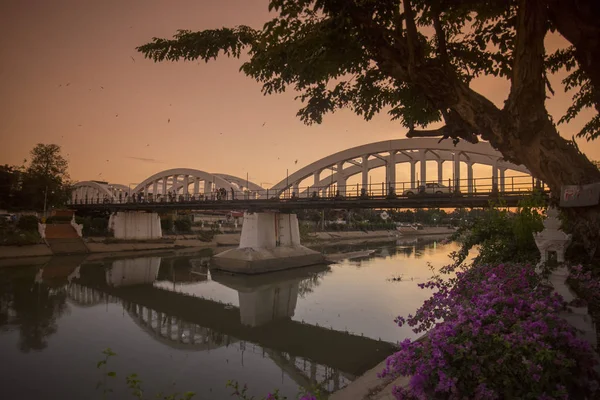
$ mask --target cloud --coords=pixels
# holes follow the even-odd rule
[[[165,162],[161,161],[151,158],[149,158],[135,157],[129,156],[125,158],[127,158],[144,162],[151,163],[163,163]]]

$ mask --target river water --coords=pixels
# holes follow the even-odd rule
[[[416,286],[431,276],[431,267],[437,268],[448,263],[448,254],[458,247],[453,243],[445,244],[434,238],[383,243],[322,248],[326,252],[366,251],[362,257],[335,263],[252,277],[233,276],[209,269],[209,252],[181,254],[168,253],[126,258],[74,257],[54,258],[42,265],[0,267],[0,397],[8,399],[85,399],[102,398],[103,390],[111,390],[107,398],[128,398],[125,376],[136,372],[146,394],[194,391],[197,399],[231,399],[226,383],[230,379],[249,385],[249,394],[264,395],[276,388],[292,399],[300,387],[318,387],[329,393],[345,385],[392,353],[396,342],[417,336],[407,327],[399,328],[394,322],[395,316],[411,314],[430,294]],[[110,348],[118,355],[110,357],[106,366],[97,367],[105,348]],[[115,372],[116,376],[103,378],[108,372]]]

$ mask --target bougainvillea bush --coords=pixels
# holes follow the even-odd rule
[[[401,375],[411,377],[408,387],[396,387],[393,394],[398,399],[591,399],[598,394],[598,377],[594,370],[595,362],[589,344],[577,338],[574,328],[557,314],[565,307],[562,298],[542,283],[532,265],[500,264],[495,266],[482,265],[455,272],[455,278],[448,281],[438,275],[420,286],[437,290],[412,317],[397,319],[398,324],[408,323],[417,332],[429,330],[427,338],[419,342],[403,341],[398,352],[388,358],[382,377]],[[452,272],[452,267],[447,267],[443,272]]]

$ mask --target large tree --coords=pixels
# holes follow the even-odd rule
[[[30,155],[31,159],[22,177],[21,187],[23,203],[20,207],[41,210],[46,202],[46,208],[57,207],[64,205],[67,199],[70,185],[68,171],[68,161],[62,156],[60,146],[53,144],[37,144],[31,151]]]
[[[562,138],[545,106],[547,96],[553,93],[547,75],[565,68],[570,74],[563,82],[564,90],[576,90],[571,107],[558,123],[567,123],[585,108],[600,109],[600,4],[597,0],[269,0],[269,9],[277,14],[259,30],[243,26],[194,32],[181,30],[171,39],[156,38],[137,49],[154,61],[214,59],[221,54],[237,57],[247,52],[249,59],[240,67],[244,73],[262,83],[264,94],[280,93],[292,87],[306,105],[297,113],[305,123],[320,123],[324,114],[346,107],[369,120],[375,113],[385,110],[407,128],[409,137],[435,136],[475,142],[480,138],[490,142],[507,160],[526,166],[534,176],[546,182],[554,194],[559,194],[563,185],[579,185],[600,181],[600,172],[578,149],[574,142]],[[567,210],[575,231],[584,241],[592,256],[600,239],[600,206]],[[469,86],[473,79],[486,74],[510,80],[510,93],[501,109]],[[571,45],[552,54],[547,54],[544,39],[550,31],[558,31]],[[590,140],[600,136],[600,117],[596,114],[578,134]],[[445,124],[440,128],[417,131],[441,120]]]

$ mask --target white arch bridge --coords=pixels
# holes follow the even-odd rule
[[[543,189],[543,184],[533,179],[525,167],[505,161],[500,153],[485,142],[474,144],[461,142],[455,146],[450,140],[440,141],[432,138],[390,140],[372,143],[344,150],[315,161],[287,176],[271,188],[264,188],[252,182],[236,176],[186,168],[170,169],[156,173],[134,187],[95,181],[86,181],[75,184],[71,202],[76,208],[93,205],[130,205],[153,204],[154,209],[161,204],[188,204],[202,202],[205,208],[216,209],[224,207],[209,207],[208,203],[228,201],[263,201],[295,199],[323,200],[327,198],[342,199],[359,198],[363,200],[382,198],[389,200],[418,194],[431,195],[461,195],[465,197],[482,197],[491,194],[510,194],[528,192],[535,188]],[[474,168],[478,166],[484,166],[488,168],[487,176],[474,178]],[[385,177],[376,182],[372,183],[372,172],[383,168]],[[404,182],[396,179],[398,168],[406,168]],[[444,163],[451,163],[451,176],[444,177]],[[432,177],[427,174],[434,163],[438,172]],[[460,175],[466,169],[466,178]],[[353,179],[358,183],[348,184]]]

